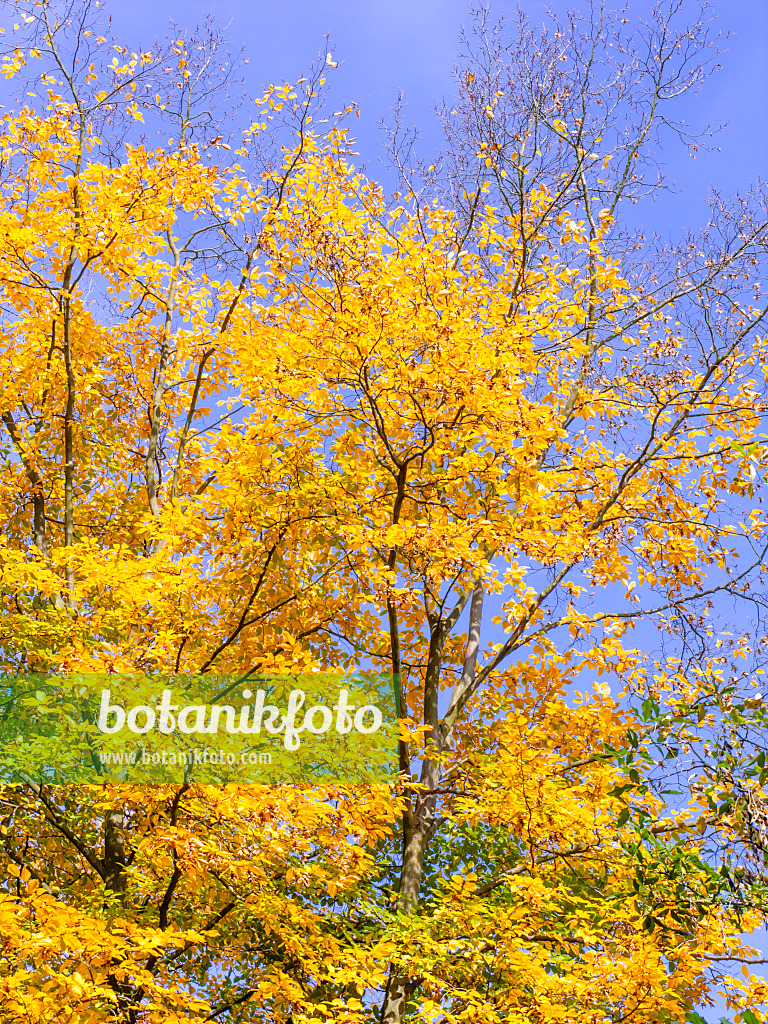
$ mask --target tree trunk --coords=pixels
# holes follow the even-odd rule
[[[440,765],[427,758],[423,764],[420,791],[415,797],[415,806],[404,815],[404,846],[397,908],[399,912],[414,913],[418,904],[425,856],[428,844],[434,832],[436,803],[436,791],[440,774]],[[403,1019],[407,1004],[419,982],[408,973],[393,967],[385,993],[381,1013],[381,1024],[398,1024]]]

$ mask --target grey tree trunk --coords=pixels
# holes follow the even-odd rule
[[[468,633],[461,676],[455,687],[445,718],[441,721],[438,714],[439,685],[445,641],[469,598],[469,593],[462,599],[448,618],[430,620],[431,632],[424,688],[424,724],[429,725],[419,787],[414,792],[403,820],[404,839],[398,903],[398,912],[413,913],[417,908],[421,888],[425,856],[438,824],[437,799],[441,773],[441,765],[427,755],[430,749],[440,753],[449,741],[453,725],[474,685],[480,637],[484,592],[482,581],[477,579],[471,593]],[[404,1017],[408,1003],[422,979],[406,971],[393,967],[385,990],[381,1013],[381,1024],[400,1024]]]

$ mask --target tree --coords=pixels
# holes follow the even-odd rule
[[[0,267],[7,348],[2,371],[6,459],[0,482],[5,668],[14,671],[165,673],[377,666],[394,674],[402,723],[399,780],[390,787],[47,787],[26,782],[4,786],[3,1021],[399,1020],[419,1013],[451,1020],[680,1021],[722,979],[748,1024],[765,986],[729,976],[729,963],[759,960],[740,937],[764,919],[764,757],[753,747],[766,723],[751,672],[725,677],[751,649],[749,632],[719,636],[717,594],[752,602],[764,555],[755,467],[762,467],[762,310],[751,295],[766,251],[761,199],[717,207],[706,235],[676,251],[656,252],[647,275],[617,225],[622,203],[644,187],[634,175],[673,94],[700,82],[707,59],[701,23],[673,34],[674,8],[644,35],[649,57],[610,65],[606,41],[623,40],[595,7],[584,36],[576,23],[540,41],[525,33],[512,51],[490,45],[458,77],[464,88],[446,160],[420,182],[410,173],[393,199],[354,169],[343,120],[317,120],[326,56],[304,82],[267,91],[241,139],[214,137],[210,111],[236,76],[213,30],[135,54],[118,47],[110,65],[96,6],[74,4],[60,15],[48,4],[18,5],[20,30],[6,57],[7,76],[41,73],[48,99],[4,119]],[[642,618],[658,622],[677,654],[654,668],[624,640]],[[567,689],[583,674],[616,677],[635,711],[613,699],[606,682],[568,705]],[[688,768],[691,799],[671,809],[664,761]],[[483,616],[491,602],[499,612],[495,631]],[[394,159],[407,171],[396,131]]]

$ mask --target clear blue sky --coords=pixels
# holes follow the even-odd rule
[[[430,116],[431,102],[452,93],[451,73],[461,25],[469,21],[469,3],[464,0],[125,0],[109,5],[115,30],[130,47],[149,44],[157,34],[164,34],[172,17],[182,26],[191,26],[210,10],[229,30],[232,40],[247,47],[249,86],[254,94],[262,84],[295,79],[307,68],[329,33],[340,66],[334,77],[334,96],[340,100],[355,100],[361,107],[359,152],[372,177],[379,177],[376,122],[387,115],[400,89],[404,92],[410,119],[419,125],[425,147],[438,144],[434,120]],[[671,179],[682,189],[681,195],[661,197],[642,214],[643,226],[666,235],[698,226],[704,217],[704,201],[711,183],[727,192],[745,188],[756,176],[768,177],[768,0],[722,0],[715,4],[720,29],[733,31],[719,72],[696,97],[684,100],[680,108],[692,126],[728,122],[718,141],[720,153],[700,153],[695,160],[673,148],[663,155]],[[534,19],[543,20],[545,4],[538,0],[521,0],[522,8]],[[647,0],[627,0],[627,17],[641,16],[650,8]],[[558,0],[551,5],[559,12],[580,3]],[[695,18],[697,0],[683,0]],[[516,8],[515,0],[505,6],[510,12]]]

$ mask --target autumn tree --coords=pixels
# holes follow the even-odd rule
[[[212,112],[237,88],[237,71],[213,28],[133,53],[109,39],[96,3],[12,5],[18,27],[5,55],[5,75],[45,94],[2,120],[0,271],[3,316],[2,643],[6,671],[182,673],[373,666],[393,674],[402,726],[397,779],[382,787],[69,786],[10,780],[3,790],[2,1021],[398,1020],[424,1015],[453,1020],[680,1021],[720,983],[749,1024],[766,986],[730,975],[732,964],[758,959],[741,938],[765,919],[763,708],[755,689],[763,644],[744,626],[725,635],[721,597],[755,609],[764,553],[761,494],[764,340],[758,290],[767,234],[763,196],[717,206],[703,235],[662,251],[622,228],[623,209],[655,186],[643,176],[671,103],[706,77],[711,52],[704,21],[677,25],[687,11],[675,3],[634,34],[601,6],[540,37],[524,27],[507,37],[481,14],[446,122],[446,154],[425,168],[409,163],[396,125],[391,146],[401,185],[392,197],[354,168],[344,116],[320,118],[326,58],[300,83],[269,88],[239,135],[223,135]],[[655,622],[670,656],[654,665],[631,642],[633,625]],[[682,768],[685,788],[676,805],[664,776]]]

